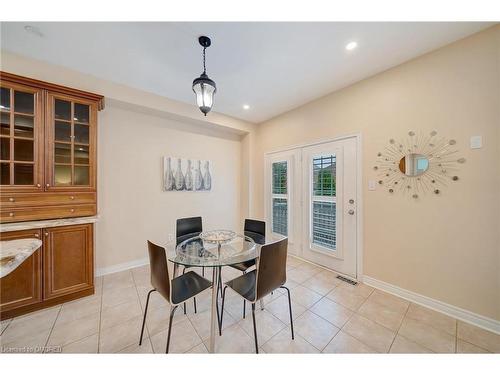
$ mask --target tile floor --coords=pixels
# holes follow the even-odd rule
[[[286,292],[279,291],[266,298],[264,310],[258,309],[256,316],[259,345],[262,353],[462,353],[475,353],[500,352],[500,336],[454,319],[361,284],[354,286],[338,280],[336,274],[289,256],[287,286],[291,289],[295,336],[295,341],[291,339]],[[3,353],[15,348],[44,348],[45,352],[82,353],[163,353],[165,349],[169,313],[168,304],[159,295],[152,293],[143,346],[138,345],[142,315],[149,286],[149,266],[96,278],[96,295],[2,322],[0,339]],[[172,333],[171,353],[206,353],[209,335],[210,309],[210,292],[205,292],[197,298],[198,313],[194,314],[192,303],[188,304],[187,314],[183,315],[181,307],[176,311]],[[254,353],[254,347],[251,315],[242,320],[242,299],[228,290],[225,309],[223,335],[218,338],[217,351],[221,353]],[[226,280],[240,275],[238,271],[226,267],[222,275]]]

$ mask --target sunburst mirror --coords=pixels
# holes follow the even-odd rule
[[[422,194],[431,191],[435,194],[440,194],[442,187],[447,186],[448,182],[460,180],[457,174],[459,164],[465,163],[465,158],[459,157],[455,140],[437,136],[437,132],[433,131],[428,134],[418,134],[413,131],[408,131],[408,137],[400,142],[390,139],[388,144],[383,151],[377,153],[377,162],[374,168],[378,175],[378,184],[383,186],[389,193],[402,192],[409,194],[416,199]]]

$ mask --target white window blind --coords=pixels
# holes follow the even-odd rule
[[[288,234],[288,165],[286,161],[272,162],[272,232],[287,236]]]

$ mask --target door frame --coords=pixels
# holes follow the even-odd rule
[[[364,211],[363,200],[363,169],[362,134],[358,133],[351,133],[332,138],[325,139],[320,141],[297,144],[270,151],[264,153],[264,166],[263,170],[265,175],[263,179],[264,183],[264,207],[265,217],[267,220],[268,214],[268,201],[270,198],[268,191],[268,187],[269,181],[267,175],[266,163],[268,157],[272,157],[273,154],[296,150],[306,147],[319,145],[331,142],[354,138],[356,141],[356,152],[357,156],[356,165],[356,199],[357,203],[356,208],[356,224],[357,228],[356,239],[356,281],[362,281],[363,277],[363,258],[364,248],[363,235],[364,231],[363,224]],[[347,278],[353,278],[349,276]]]

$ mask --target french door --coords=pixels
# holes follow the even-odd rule
[[[288,236],[291,243],[290,253],[324,266],[350,277],[357,278],[357,214],[356,210],[357,200],[357,139],[353,137],[330,142],[297,148],[293,150],[268,154],[266,158],[266,218],[271,227],[272,232]]]

